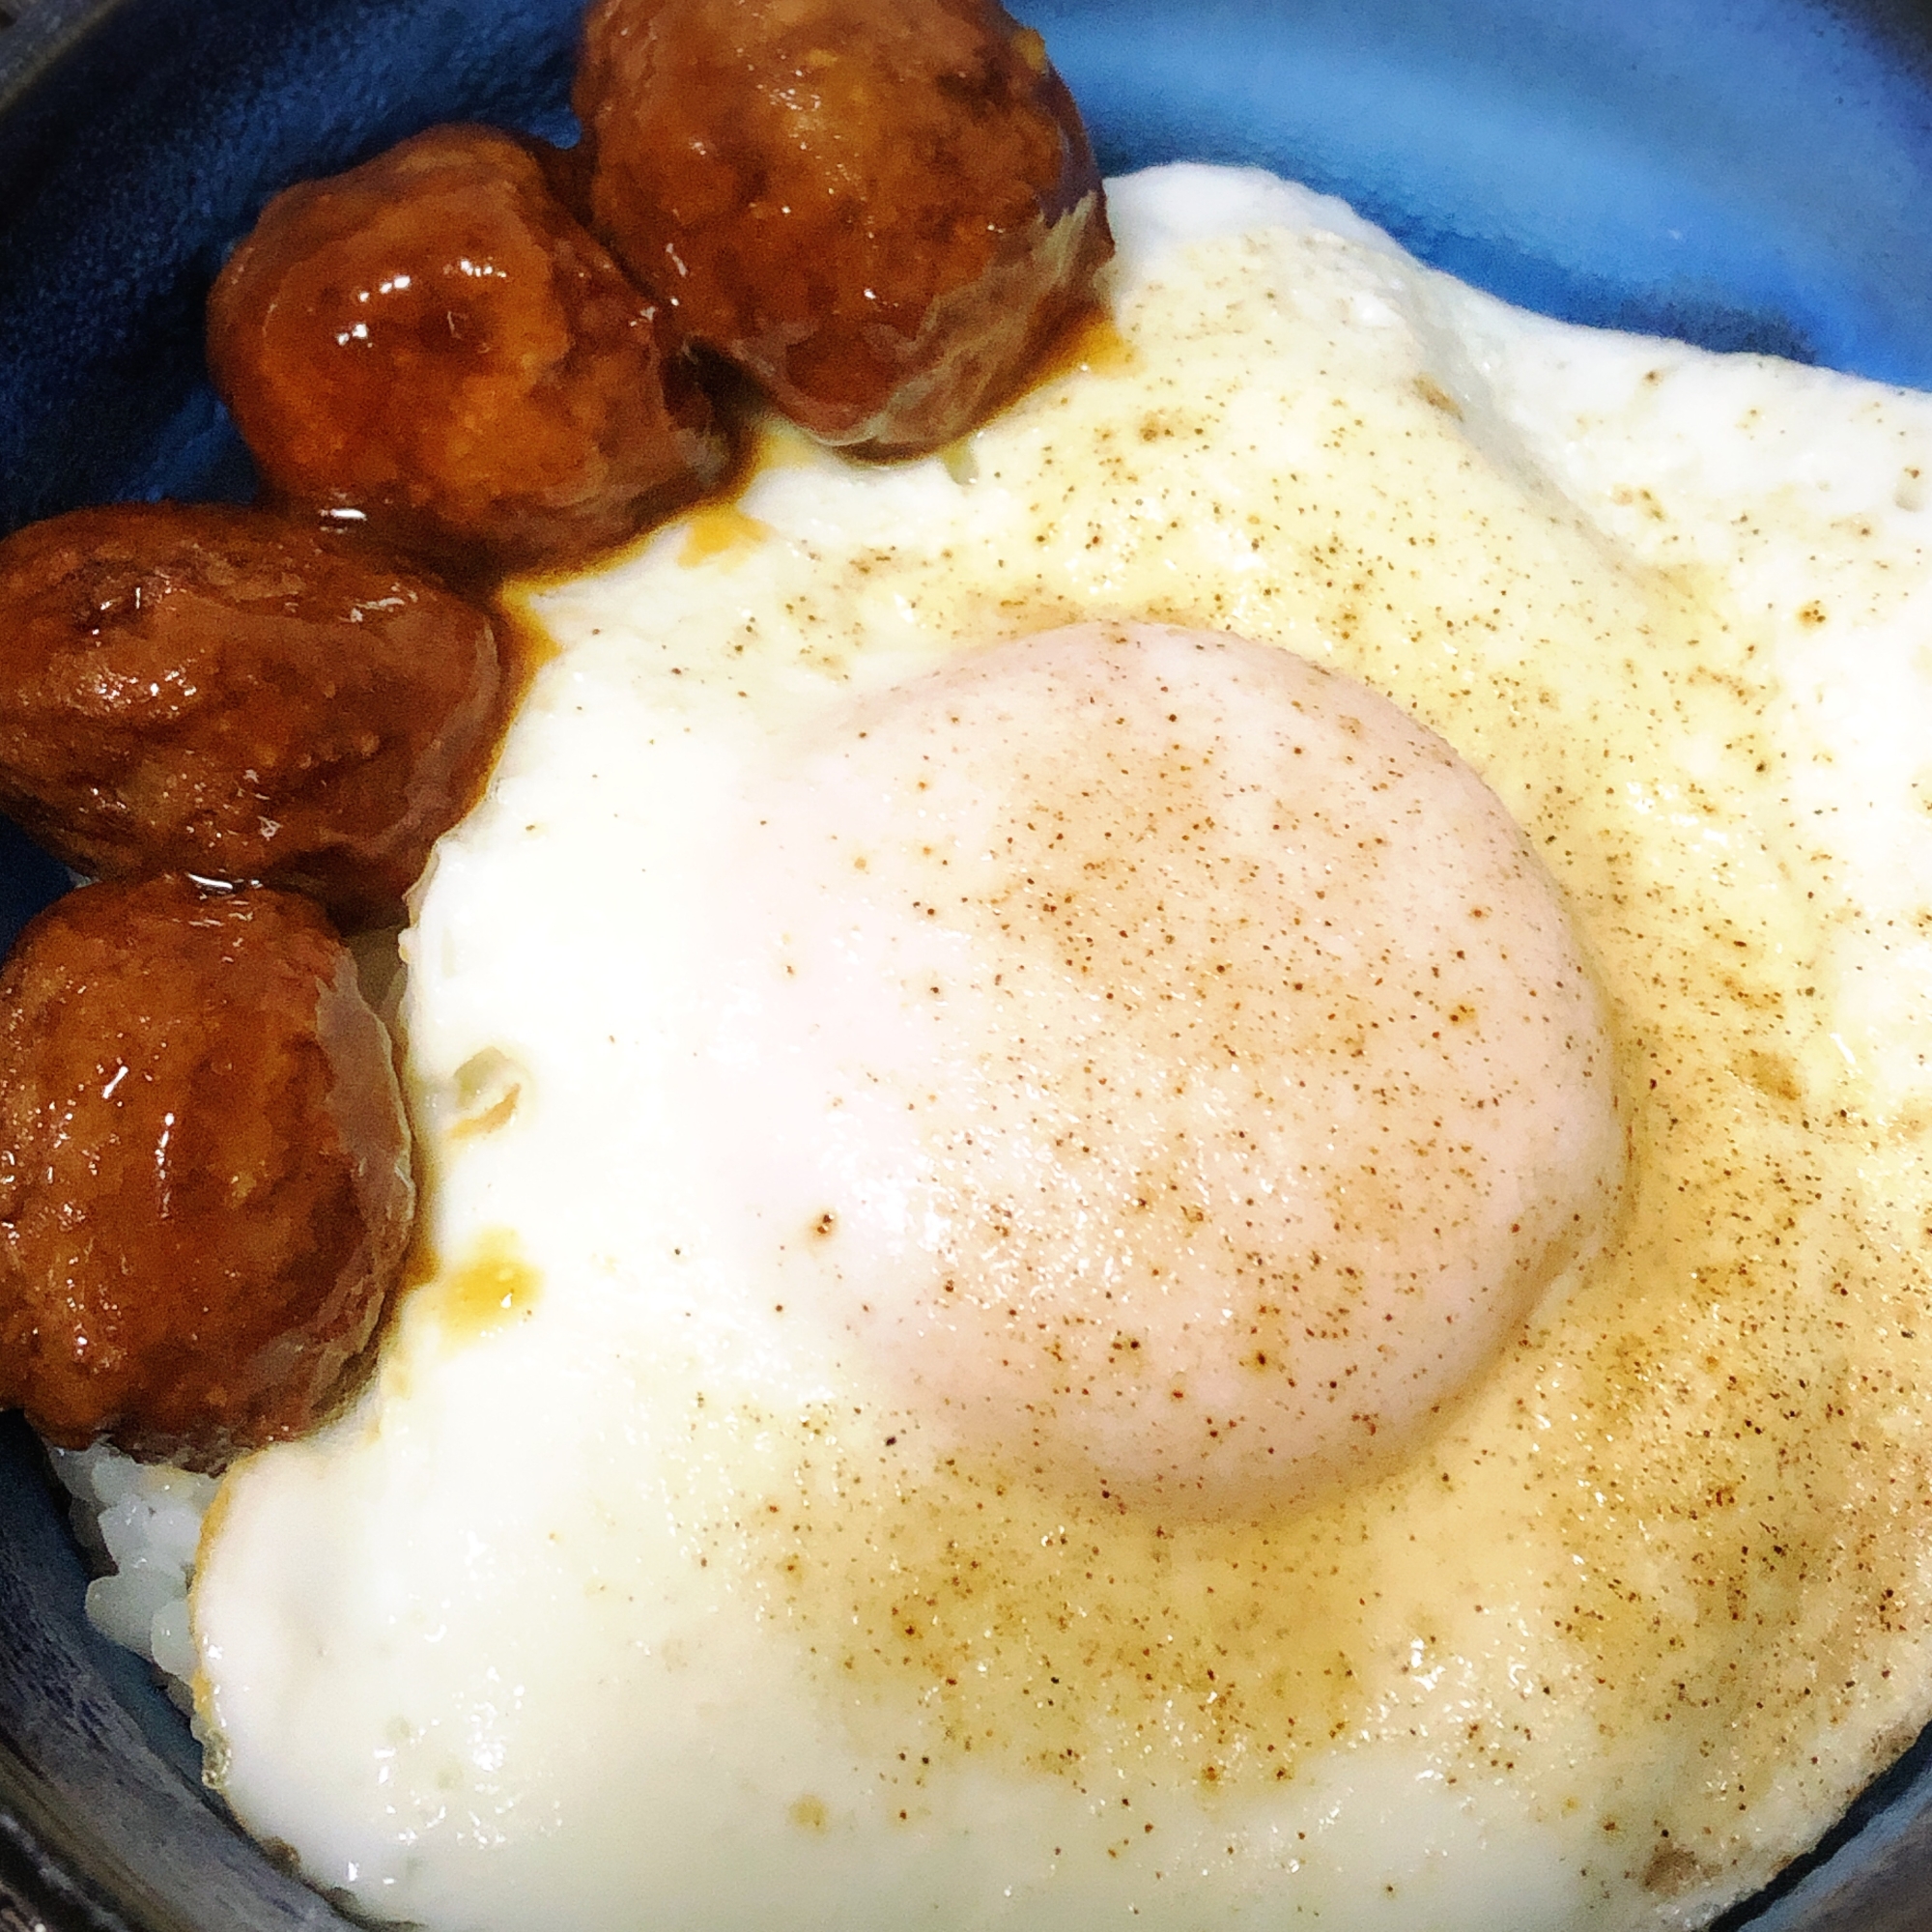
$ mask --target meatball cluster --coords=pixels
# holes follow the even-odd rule
[[[569,154],[477,127],[434,128],[344,175],[293,187],[272,201],[218,279],[210,306],[210,368],[265,478],[281,498],[433,553],[481,555],[497,567],[558,566],[610,547],[719,480],[726,443],[700,383],[704,368],[734,367],[777,409],[824,440],[874,458],[926,453],[961,438],[1016,390],[1091,294],[1112,246],[1096,165],[1079,117],[1039,39],[991,0],[600,0],[587,16],[573,99],[585,136]]]
[[[333,179],[297,185],[272,200],[220,274],[208,306],[208,363],[265,483],[260,506],[120,504],[58,517],[0,541],[0,806],[93,883],[41,915],[0,974],[0,1395],[57,1443],[115,1442],[204,1467],[310,1425],[351,1386],[401,1275],[413,1211],[409,1141],[384,1028],[361,996],[342,931],[393,924],[433,846],[482,784],[507,707],[491,583],[505,571],[564,568],[623,543],[721,481],[748,393],[858,456],[903,457],[953,442],[1019,388],[1084,306],[1112,246],[1092,148],[1039,39],[989,0],[599,0],[587,17],[574,99],[585,138],[573,152],[484,128],[435,128]]]
[[[104,1435],[129,1450],[213,1469],[238,1451],[299,1432],[348,1390],[400,1277],[414,1217],[409,1142],[386,1031],[360,992],[354,958],[336,930],[393,923],[434,840],[468,808],[498,735],[503,675],[492,615],[429,573],[350,534],[258,507],[125,504],[68,513],[0,541],[0,804],[63,860],[100,880],[61,899],[30,924],[0,976],[0,1407],[20,1406],[50,1440],[78,1446]]]

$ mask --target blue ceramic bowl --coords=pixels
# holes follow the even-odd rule
[[[1515,300],[1571,319],[1685,336],[1715,348],[1763,350],[1932,388],[1932,15],[1914,0],[1022,0],[1079,99],[1108,170],[1182,156],[1265,164],[1345,196],[1424,256]],[[474,117],[570,139],[566,99],[579,0],[0,0],[0,530],[98,498],[247,495],[250,469],[201,370],[201,302],[225,252],[270,194],[298,177],[336,171],[432,121]],[[345,1922],[238,1833],[200,1786],[194,1747],[137,1662],[94,1635],[80,1611],[86,1576],[32,1438],[10,1417],[0,1422],[0,1927],[67,1932],[278,1932]],[[1927,1737],[1776,1890],[1722,1921],[1758,1932],[1904,1932],[1932,1924],[1932,1737]],[[0,824],[0,944],[66,878]]]

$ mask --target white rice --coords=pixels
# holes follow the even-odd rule
[[[196,1665],[186,1602],[203,1520],[216,1491],[216,1479],[163,1464],[142,1464],[103,1443],[82,1451],[49,1450],[54,1471],[74,1501],[71,1513],[75,1534],[101,1571],[88,1586],[85,1608],[91,1624],[104,1636],[145,1658],[162,1673],[170,1697],[185,1710],[192,1710],[190,1684]]]

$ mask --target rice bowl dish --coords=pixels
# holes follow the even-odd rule
[[[415,1109],[436,1178],[435,1277],[408,1304],[370,1399],[325,1436],[242,1464],[215,1508],[194,1594],[197,1700],[216,1783],[249,1827],[363,1912],[437,1924],[604,1924],[647,1893],[668,1922],[895,1923],[946,1903],[957,1924],[1230,1919],[1284,1908],[1344,1923],[1487,1923],[1506,1891],[1516,1924],[1697,1924],[1806,1845],[1923,1720],[1924,1620],[1913,1522],[1929,1492],[1918,1420],[1924,842],[1912,738],[1932,413],[1917,395],[1537,321],[1417,269],[1341,209],[1257,177],[1177,169],[1115,185],[1114,334],[947,460],[867,472],[779,443],[737,502],[674,525],[607,573],[528,595],[559,652],[531,694],[484,807],[440,851],[411,931],[405,1018]],[[744,789],[746,746],[807,737],[856,691],[891,694],[961,651],[1091,619],[1196,626],[1287,648],[1363,679],[1449,741],[1505,804],[1562,891],[1613,1011],[1634,1173],[1613,1239],[1543,1292],[1529,1325],[1397,1461],[1289,1510],[1111,1508],[1065,1468],[1016,1469],[980,1436],[956,1436],[789,1289],[733,1294],[744,1213],[713,1178],[760,1123],[639,1104],[639,1094],[731,1092],[731,1070],[652,1018],[691,999],[687,941],[716,923],[716,799]]]

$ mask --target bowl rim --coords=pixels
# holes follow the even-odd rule
[[[1772,1886],[1714,1921],[1720,1932],[1920,1932],[1932,1911],[1932,1724],[1896,1765],[1874,1782],[1817,1847],[1792,1862]],[[23,1742],[0,1728],[0,1932],[201,1932],[195,1923],[132,1876],[89,1830],[63,1810],[45,1775],[28,1759]],[[0,181],[36,166],[43,149],[62,137],[59,87],[122,19],[138,14],[151,0],[0,0]],[[1793,0],[1800,9],[1822,17],[1854,16],[1918,82],[1932,129],[1932,5],[1926,0]],[[317,1927],[349,1925],[319,1893],[310,1892]],[[0,1674],[10,1666],[12,1636],[0,1618]]]

